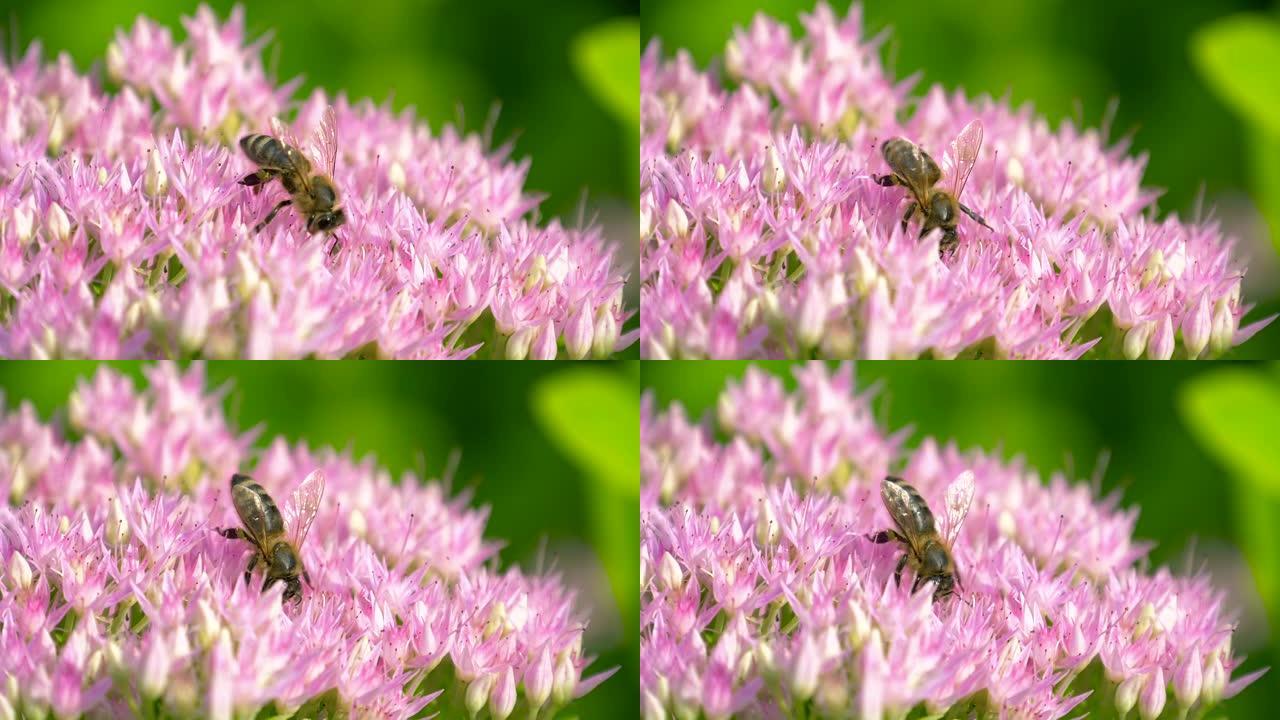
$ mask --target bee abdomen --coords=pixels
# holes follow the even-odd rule
[[[283,518],[277,506],[272,498],[262,486],[250,477],[242,474],[233,474],[231,481],[233,492],[238,488],[242,488],[250,494],[253,499],[249,501],[261,512],[262,516],[264,529],[270,532],[283,532]]]
[[[288,167],[291,162],[285,145],[277,139],[269,135],[257,134],[250,134],[241,138],[240,145],[245,154],[253,161],[258,164],[279,167]]]

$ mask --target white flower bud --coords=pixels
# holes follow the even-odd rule
[[[811,634],[806,633],[793,664],[791,683],[792,692],[798,701],[802,702],[812,697],[817,687],[820,669],[820,659],[817,646]]]
[[[158,150],[152,149],[148,154],[148,159],[144,175],[144,190],[147,195],[154,198],[164,194],[168,187],[167,175],[158,158]]]
[[[1151,320],[1139,323],[1127,331],[1123,343],[1123,351],[1126,358],[1132,360],[1138,359],[1146,349],[1148,341],[1155,325]]]
[[[1125,717],[1137,703],[1138,696],[1143,687],[1145,675],[1135,675],[1122,681],[1115,691],[1115,707],[1120,717]]]
[[[664,589],[669,590],[676,590],[683,587],[684,579],[684,573],[678,562],[670,553],[664,551],[660,563],[658,578],[660,582],[659,586]]]
[[[766,193],[776,193],[782,190],[786,184],[786,174],[781,162],[781,158],[775,146],[770,145],[768,149],[767,156],[762,176],[762,187]]]
[[[105,538],[108,544],[114,547],[118,547],[128,541],[130,530],[128,523],[123,513],[122,507],[118,498],[112,497],[109,502],[105,531]]]
[[[556,705],[564,705],[572,698],[577,686],[579,673],[568,652],[562,652],[557,661],[553,675],[552,698]]]
[[[665,219],[666,230],[671,235],[677,237],[683,237],[687,235],[689,230],[689,220],[687,215],[678,203],[673,199],[669,199],[667,205]]]
[[[47,211],[45,224],[51,236],[51,240],[64,241],[69,237],[70,231],[70,222],[65,212],[57,202],[51,202]]]
[[[28,199],[13,209],[13,220],[15,232],[20,245],[25,245],[29,244],[34,234],[34,228],[35,212]]]
[[[397,160],[393,160],[388,169],[388,179],[391,185],[403,191],[407,181],[405,170],[402,164]]]
[[[526,326],[517,330],[507,341],[505,352],[506,358],[512,360],[524,360],[528,355],[531,344],[537,332],[537,328],[532,326]]]
[[[494,675],[486,673],[473,681],[468,685],[465,696],[465,704],[470,717],[474,718],[487,702],[495,680]]]
[[[33,571],[28,563],[20,552],[14,551],[11,557],[9,565],[9,576],[15,587],[22,590],[29,589],[33,583]]]
[[[1212,320],[1209,344],[1210,353],[1215,356],[1220,355],[1230,349],[1234,337],[1236,322],[1226,297],[1219,299],[1215,304]]]
[[[55,109],[52,114],[52,116],[49,126],[48,140],[47,142],[50,155],[58,155],[66,138],[66,131],[62,113]]]

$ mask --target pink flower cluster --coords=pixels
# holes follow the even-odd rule
[[[762,15],[730,39],[721,62],[728,81],[696,68],[686,51],[664,61],[656,41],[644,53],[641,70],[641,351],[645,358],[858,357],[874,358],[957,357],[1078,358],[1086,355],[1129,358],[1214,357],[1249,338],[1272,319],[1239,326],[1249,307],[1240,297],[1243,268],[1216,223],[1149,217],[1156,193],[1140,186],[1145,159],[1126,156],[1124,143],[1108,146],[1102,134],[1063,123],[1055,132],[1028,107],[1013,110],[1005,100],[967,98],[934,85],[920,98],[908,97],[914,78],[895,83],[876,55],[882,39],[864,40],[859,6],[841,20],[823,3],[803,19],[804,35],[793,39],[787,26]],[[976,119],[985,127],[985,142],[960,200],[984,216],[993,231],[961,216],[958,251],[940,259],[936,232],[920,239],[917,220],[904,233],[898,225],[908,198],[903,187],[879,187],[872,178],[889,172],[879,148],[889,137],[903,136],[930,152],[943,166],[942,189],[951,188],[946,152],[963,127]]]
[[[271,131],[269,121],[288,110],[296,82],[279,86],[263,71],[259,43],[245,45],[243,10],[238,8],[224,25],[204,6],[184,22],[188,38],[177,44],[168,30],[141,17],[130,32],[119,31],[106,52],[110,93],[99,78],[78,74],[65,53],[49,66],[34,45],[16,65],[0,71],[0,355],[26,357],[233,357],[266,358],[369,356],[409,358],[608,356],[634,342],[634,334],[619,332],[632,313],[622,307],[624,279],[598,227],[570,228],[534,220],[538,198],[523,191],[529,161],[511,163],[509,147],[492,149],[478,136],[462,136],[450,126],[435,134],[411,115],[317,91],[299,107],[290,132],[306,144],[329,106],[335,110],[338,149],[335,178],[348,221],[330,241],[309,235],[291,207],[256,235],[252,229],[285,194],[276,182],[257,195],[236,182],[254,168],[236,144],[242,134]]]
[[[466,497],[448,497],[441,484],[406,475],[397,484],[371,461],[273,440],[249,467],[254,433],[236,434],[224,421],[218,395],[206,394],[202,367],[149,369],[149,387],[139,392],[128,379],[105,369],[77,387],[69,402],[67,429],[39,421],[29,403],[0,420],[0,625],[0,717],[46,717],[253,717],[268,707],[285,716],[317,717],[322,702],[331,716],[406,718],[424,708],[505,717],[549,717],[612,673],[582,678],[584,620],[573,613],[574,597],[555,576],[496,570],[497,545],[482,538],[487,512],[468,508]],[[327,478],[327,492],[301,553],[312,581],[298,604],[283,604],[280,584],[262,593],[260,570],[252,587],[242,581],[250,546],[220,536],[215,528],[239,526],[229,498],[229,474],[248,469],[281,503],[306,473],[319,468]]]
[[[858,717],[870,720],[908,716],[1058,718],[1088,710],[1095,717],[1122,717],[1137,706],[1144,720],[1206,709],[1252,682],[1261,672],[1233,679],[1232,630],[1222,595],[1203,577],[1176,577],[1163,568],[1150,575],[1135,568],[1147,547],[1131,540],[1136,514],[1057,474],[1046,482],[1024,465],[927,439],[913,452],[904,447],[904,433],[888,434],[874,423],[868,398],[855,394],[851,365],[832,373],[819,363],[796,367],[797,391],[788,394],[780,379],[754,368],[720,394],[717,423],[692,424],[679,405],[659,411],[649,396],[642,409],[641,648],[642,709],[645,717],[769,718]],[[966,472],[973,472],[974,500],[952,550],[962,578],[957,594],[935,601],[931,582],[913,595],[908,570],[900,587],[892,577],[901,546],[872,543],[868,535],[892,526],[878,487],[891,468],[918,489],[941,519],[944,489]]]

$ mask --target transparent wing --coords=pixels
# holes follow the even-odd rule
[[[945,496],[947,528],[945,533],[948,544],[953,544],[967,516],[974,494],[974,473],[966,469],[956,477],[947,488]]]
[[[951,161],[952,194],[958,201],[976,162],[983,139],[983,127],[980,121],[976,119],[966,125],[950,146],[949,154]]]
[[[284,511],[286,524],[295,547],[300,547],[307,536],[324,494],[325,478],[321,471],[316,470],[307,475],[290,497]]]
[[[310,172],[311,166],[310,160],[301,151],[302,145],[288,124],[282,122],[276,117],[272,117],[269,121],[272,135],[284,143],[290,151],[289,155],[297,172],[301,175],[305,185],[307,179],[306,175]]]
[[[332,177],[336,169],[337,140],[336,125],[336,114],[332,106],[328,106],[324,113],[315,140],[318,152],[317,158],[322,168],[327,168],[328,174]]]

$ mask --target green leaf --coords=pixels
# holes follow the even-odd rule
[[[1280,25],[1260,14],[1238,14],[1214,22],[1196,32],[1191,41],[1192,57],[1198,69],[1213,90],[1235,111],[1250,122],[1274,136],[1280,137],[1280,83],[1276,83],[1276,68],[1280,68]]]
[[[603,486],[627,498],[639,496],[639,392],[637,387],[613,372],[586,365],[552,375],[539,382],[533,393],[533,409],[535,417],[556,445]]]
[[[603,105],[629,128],[639,126],[639,63],[640,31],[639,22],[633,18],[618,18],[597,25],[581,33],[573,42],[572,58],[575,69],[586,86]]]
[[[1179,405],[1183,418],[1196,438],[1241,480],[1248,481],[1254,489],[1268,494],[1274,499],[1280,498],[1280,452],[1276,443],[1276,428],[1280,426],[1280,383],[1270,376],[1246,369],[1227,369],[1200,376],[1186,383],[1182,389]]]
[[[1280,163],[1276,163],[1276,158],[1280,158],[1280,135],[1270,135],[1257,128],[1249,128],[1251,140],[1249,157],[1252,173],[1252,180],[1251,184],[1254,200],[1263,214],[1269,226],[1273,247],[1280,253]]]

